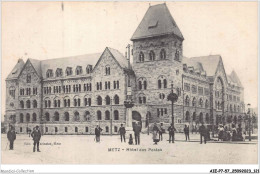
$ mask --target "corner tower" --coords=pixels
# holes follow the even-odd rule
[[[181,90],[182,86],[181,80],[182,68],[182,55],[183,49],[182,43],[184,39],[182,34],[176,23],[172,17],[165,3],[152,6],[150,6],[130,40],[133,41],[133,66],[132,66],[136,76],[136,85],[134,91],[134,95],[136,103],[132,113],[139,112],[144,121],[149,114],[151,117],[150,122],[159,121],[167,123],[170,123],[171,119],[171,110],[170,103],[167,99],[167,95],[171,92],[171,87],[173,84],[173,89],[175,93],[179,94],[179,99],[174,109],[176,117],[182,115],[182,109],[176,108],[182,104]]]

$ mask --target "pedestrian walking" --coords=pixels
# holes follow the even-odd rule
[[[10,129],[7,133],[7,137],[9,141],[9,150],[13,150],[14,146],[13,147],[14,141],[16,138],[16,134],[13,126],[10,126]]]
[[[153,130],[153,141],[156,146],[159,141],[158,135],[159,129],[160,128],[158,128],[156,123],[154,123]]]
[[[139,146],[140,142],[140,138],[141,126],[139,122],[137,122],[134,127],[133,129],[135,137],[135,144],[137,145],[138,144]]]
[[[99,126],[98,124],[95,129],[96,142],[98,142],[96,143],[100,142],[100,135],[102,130]]]
[[[40,152],[39,148],[39,144],[41,137],[41,133],[39,129],[39,128],[38,124],[35,129],[31,134],[31,138],[32,137],[34,142],[33,145],[33,152],[35,152],[35,147],[37,144],[37,152]]]
[[[186,124],[184,128],[184,132],[186,140],[186,141],[189,140],[190,140],[189,135],[189,128]]]
[[[122,123],[121,126],[119,129],[118,133],[120,134],[121,142],[122,142],[123,138],[125,143],[125,132],[126,134],[125,126],[124,128]]]
[[[159,140],[162,141],[163,140],[163,136],[162,135],[164,131],[163,124],[162,122],[159,127]]]
[[[235,125],[236,124],[232,124],[232,141],[236,141],[237,139],[237,131]]]
[[[237,133],[237,141],[244,141],[242,130],[241,124],[238,124]]]
[[[203,124],[199,127],[200,139],[200,144],[202,144],[202,136],[204,139],[204,143],[206,144],[207,139],[207,135],[206,128],[204,125],[204,123],[201,123]]]
[[[223,138],[224,134],[224,129],[223,125],[221,125],[219,126],[218,135],[218,141],[221,140],[223,141],[224,137]]]
[[[174,125],[172,123],[171,125],[168,129],[169,135],[169,143],[171,143],[171,140],[173,144],[174,142],[175,137],[174,139],[176,129],[172,126]]]
[[[29,128],[28,127],[28,132],[30,138],[31,133],[31,129]]]

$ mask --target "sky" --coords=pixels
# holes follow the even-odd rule
[[[130,39],[131,37],[150,5],[154,5],[163,2],[64,2],[62,7],[61,2],[2,2],[2,64],[1,68],[2,98],[2,106],[5,106],[5,79],[20,58],[26,61],[28,57],[39,60],[85,54],[101,52],[107,47],[111,47],[119,50],[124,54],[127,44],[131,43]],[[183,43],[183,54],[187,57],[192,57],[218,54],[222,56],[227,75],[233,70],[236,72],[244,87],[245,103],[250,103],[252,107],[256,107],[258,99],[257,96],[258,89],[257,80],[258,61],[257,57],[258,53],[258,47],[257,2],[166,2],[167,5],[173,17],[181,31],[185,39]],[[1,107],[3,115],[5,111],[5,107]]]

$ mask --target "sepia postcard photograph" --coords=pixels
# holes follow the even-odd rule
[[[1,33],[1,164],[20,164],[24,165],[47,164],[200,164],[258,164],[258,2],[183,2],[179,1],[137,2],[71,2],[67,1],[45,2],[20,2],[2,2]],[[231,169],[225,173],[239,173],[242,171]],[[260,173],[258,168],[245,172]]]

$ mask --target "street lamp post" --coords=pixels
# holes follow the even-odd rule
[[[168,96],[168,98],[167,96],[168,101],[171,101],[172,115],[172,124],[174,128],[174,104],[178,99],[178,98],[177,94],[173,93],[173,82],[171,85],[171,92]]]

